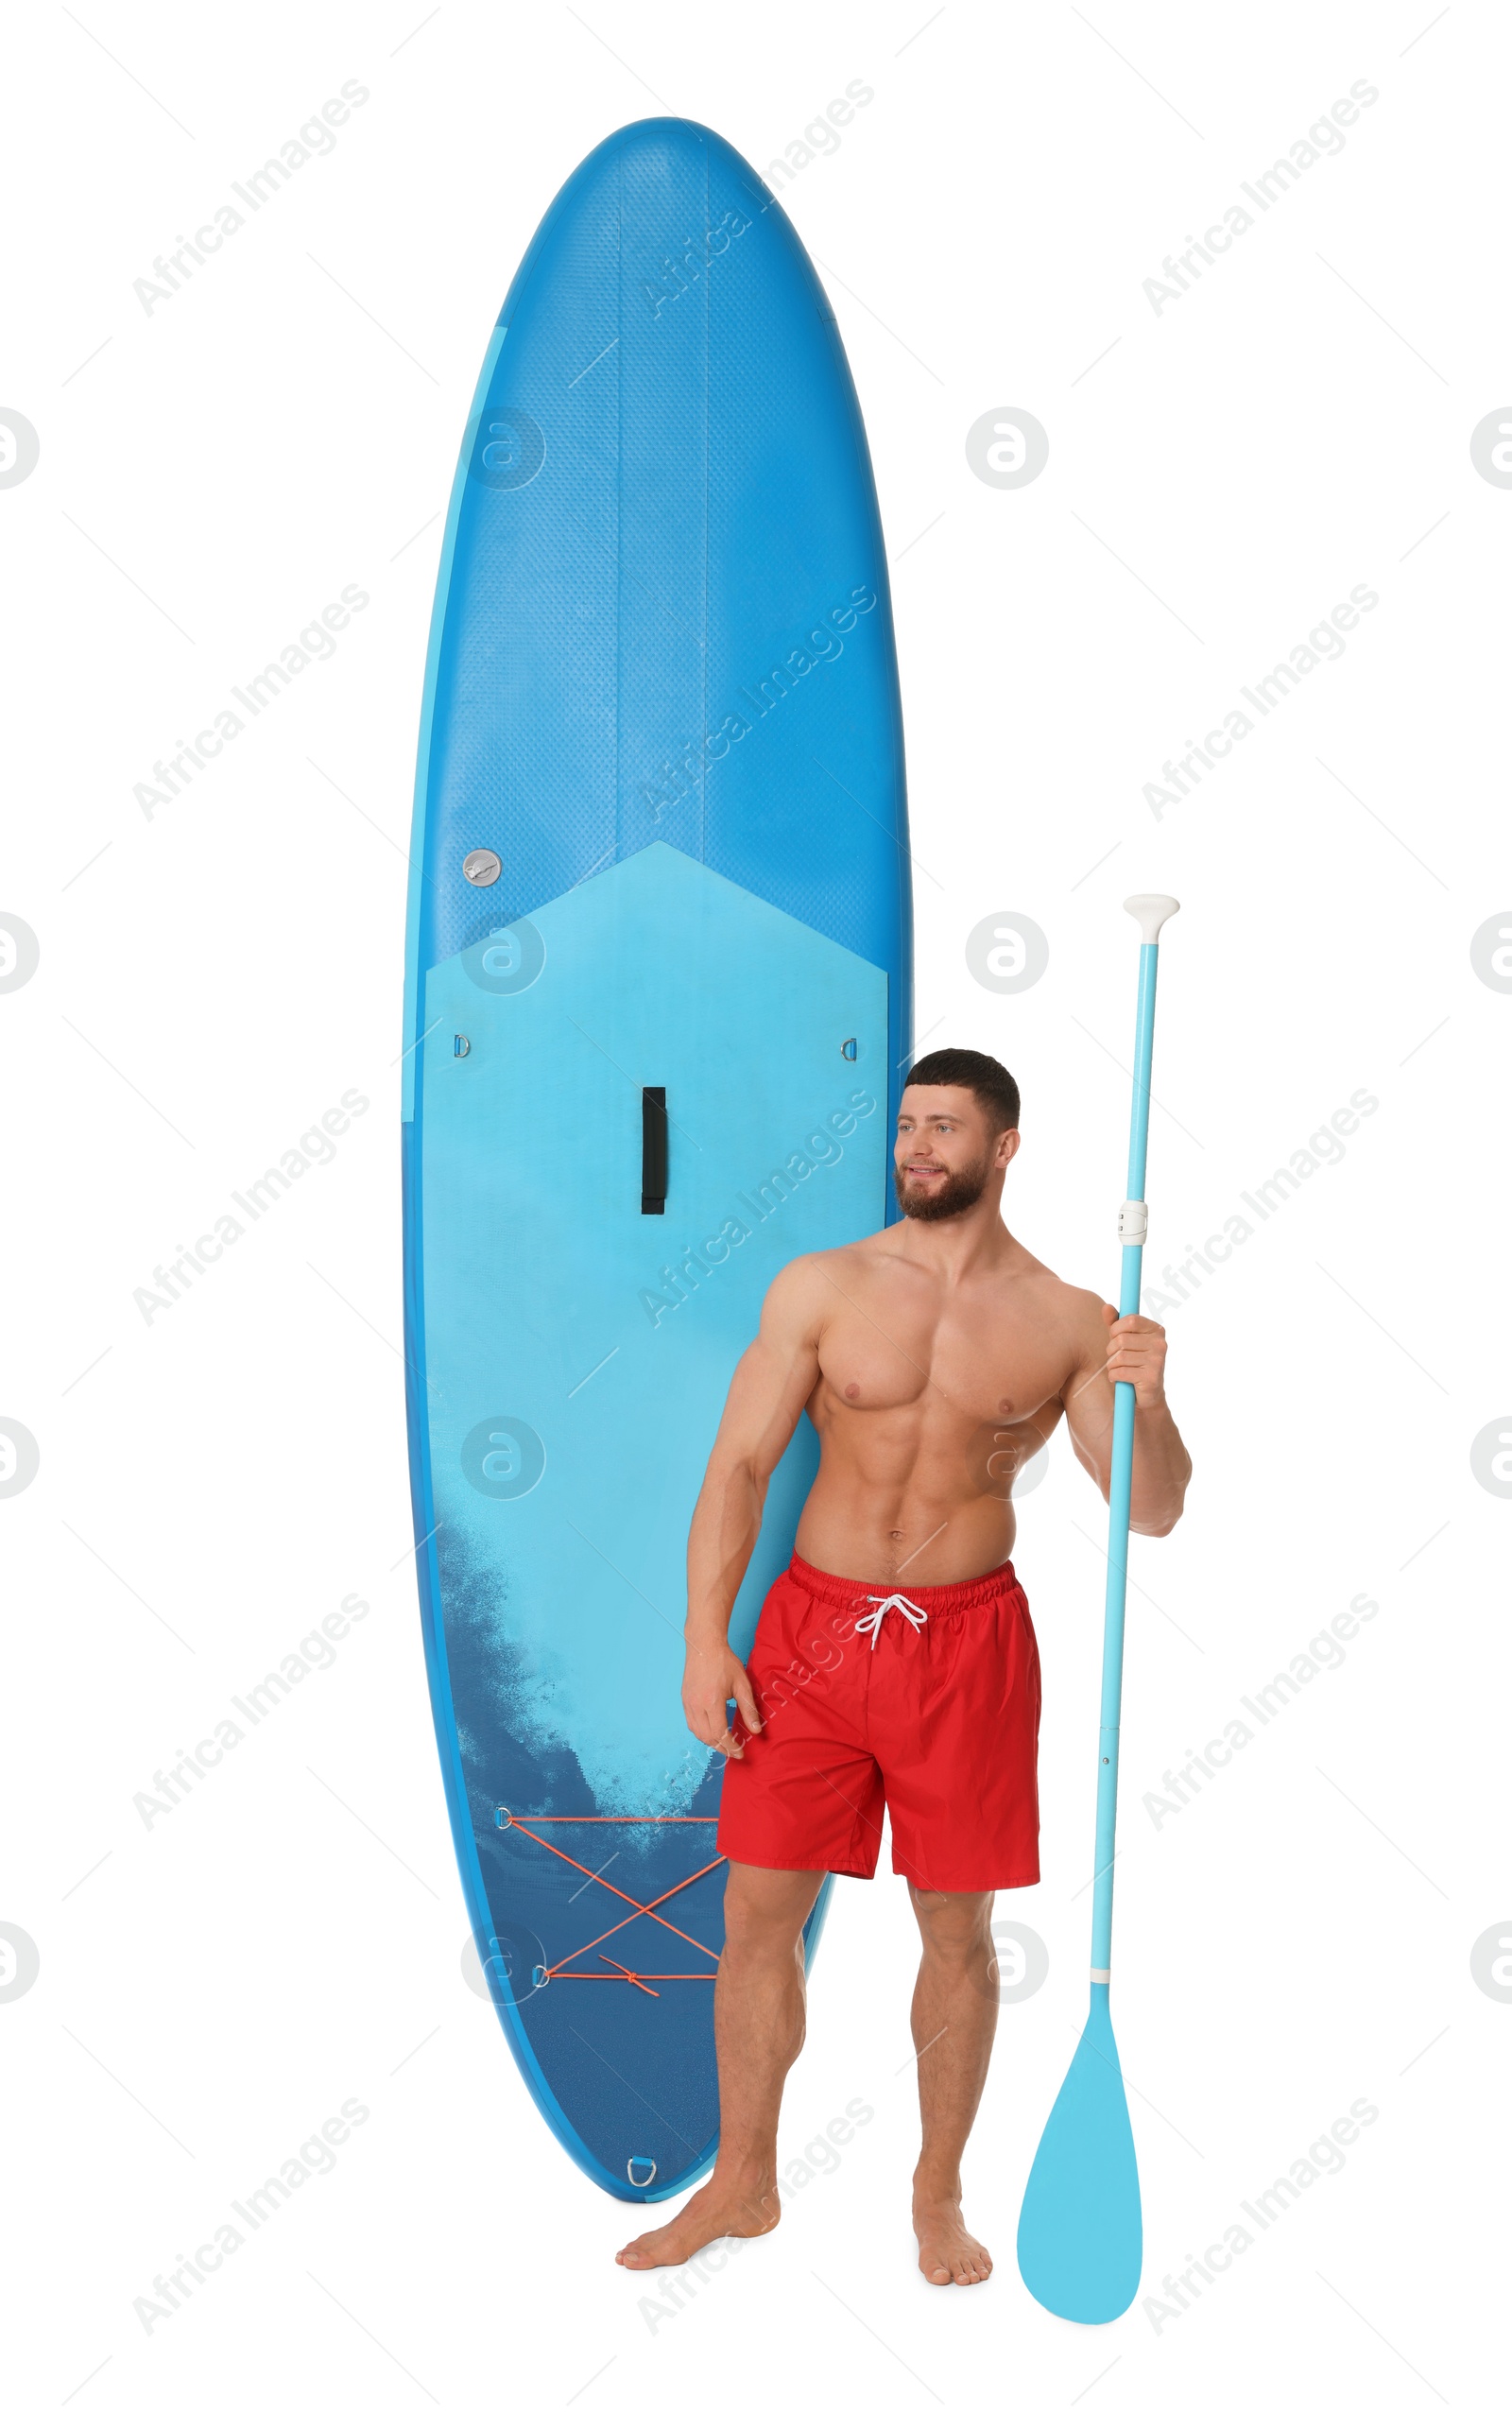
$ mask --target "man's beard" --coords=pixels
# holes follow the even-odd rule
[[[949,1219],[968,1211],[983,1195],[988,1175],[989,1159],[985,1155],[978,1164],[947,1175],[942,1183],[905,1197],[905,1170],[894,1165],[895,1191],[901,1210],[908,1218],[928,1221]]]

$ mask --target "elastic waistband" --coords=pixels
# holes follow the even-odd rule
[[[861,1609],[874,1597],[886,1596],[890,1588],[902,1590],[907,1598],[933,1617],[954,1611],[988,1605],[1014,1592],[1022,1593],[1010,1560],[967,1582],[938,1585],[902,1584],[891,1588],[885,1578],[873,1582],[854,1581],[814,1567],[795,1552],[787,1571],[791,1578],[817,1601],[839,1610]]]

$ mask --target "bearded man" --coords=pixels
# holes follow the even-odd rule
[[[936,2285],[979,2283],[993,2265],[961,2216],[961,2159],[986,2079],[998,2007],[990,1927],[995,1891],[1038,1883],[1040,1666],[1028,1604],[1012,1564],[1014,1476],[1065,1419],[1074,1453],[1108,1497],[1116,1382],[1133,1384],[1137,1404],[1131,1528],[1164,1536],[1179,1518],[1192,1465],[1164,1398],[1165,1332],[1063,1282],[1015,1238],[1001,1217],[1004,1180],[1021,1145],[1019,1088],[999,1061],[970,1049],[944,1048],[914,1064],[902,1098],[893,1160],[902,1221],[848,1247],[795,1258],[770,1284],[757,1334],[734,1374],[690,1531],[684,1710],[694,1735],[727,1753],[718,1840],[728,1863],[725,1946],[714,1991],[722,2136],[713,2175],[672,2221],[627,2245],[616,2258],[635,2271],[683,2261],[716,2237],[763,2234],[778,2223],[777,2124],[784,2078],[804,2040],[803,1928],[827,1873],[872,1877],[886,1807],[894,1871],[906,1879],[923,1946],[912,2007],[922,2131],[911,2206],[922,2276]],[[820,1439],[820,1466],[798,1525],[794,1559],[766,1597],[747,1665],[729,1647],[729,1619],[757,1539],[767,1483],[805,1410]]]

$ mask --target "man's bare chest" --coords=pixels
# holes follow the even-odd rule
[[[1074,1366],[1074,1348],[1068,1333],[1041,1312],[977,1300],[953,1301],[937,1314],[865,1294],[842,1301],[827,1322],[818,1352],[822,1386],[852,1410],[891,1410],[918,1406],[976,1423],[988,1420],[1008,1423],[1024,1421],[1058,1395]]]

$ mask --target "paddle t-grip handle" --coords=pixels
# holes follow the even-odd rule
[[[1158,943],[1160,932],[1165,922],[1180,911],[1178,901],[1168,895],[1141,893],[1125,900],[1125,909],[1139,922],[1143,942],[1149,944]]]
[[[1133,1386],[1120,1381],[1114,1385],[1114,1415],[1109,1487],[1109,1524],[1100,1724],[1091,1977],[1095,1985],[1110,1983],[1110,1954],[1124,1641],[1136,1401]],[[1122,1253],[1119,1317],[1136,1315],[1140,1309],[1143,1243],[1147,1227],[1144,1201],[1154,1020],[1160,928],[1180,907],[1169,895],[1141,894],[1125,900],[1125,908],[1139,922],[1142,936],[1127,1181],[1120,1220]]]

